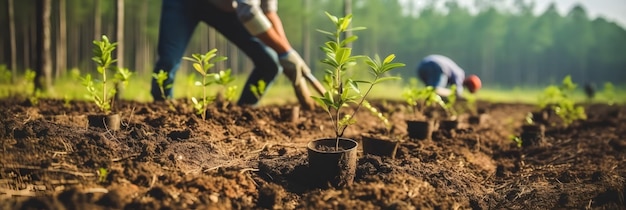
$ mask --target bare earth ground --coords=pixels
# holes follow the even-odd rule
[[[396,124],[395,133],[403,136],[403,142],[395,159],[360,154],[355,185],[342,189],[315,189],[307,184],[308,169],[305,144],[311,140],[332,135],[331,126],[322,110],[300,112],[299,118],[292,122],[290,106],[268,106],[256,108],[216,105],[210,108],[207,121],[195,115],[188,103],[179,100],[172,112],[166,104],[121,101],[115,106],[122,115],[122,128],[118,131],[87,127],[86,115],[97,113],[95,105],[85,102],[73,102],[66,107],[61,100],[41,100],[38,105],[32,106],[22,100],[0,99],[0,209],[338,209],[469,209],[537,209],[570,208],[625,209],[624,195],[626,190],[626,106],[587,105],[589,120],[575,123],[568,128],[547,127],[545,145],[519,148],[509,138],[509,134],[519,134],[524,117],[533,107],[529,105],[479,103],[480,107],[487,110],[486,120],[478,126],[464,123],[454,132],[436,131],[432,140],[417,141],[406,137],[404,104],[397,102],[375,102],[375,106],[392,115],[391,120]],[[346,136],[360,141],[360,134],[380,130],[379,121],[367,112],[359,112],[359,124],[348,128]],[[106,169],[106,175],[99,172],[101,168]]]

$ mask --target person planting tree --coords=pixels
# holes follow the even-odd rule
[[[213,27],[231,42],[239,47],[254,62],[254,68],[248,78],[238,101],[238,105],[256,105],[260,99],[250,89],[251,85],[256,85],[261,80],[265,81],[269,87],[282,69],[291,81],[300,104],[306,109],[313,109],[313,102],[306,84],[306,80],[312,83],[318,92],[322,93],[326,91],[312,75],[309,68],[295,51],[291,47],[284,34],[280,20],[276,14],[277,1],[245,0],[210,0],[206,1],[196,0],[183,1],[173,0],[163,0],[160,23],[158,47],[158,60],[154,69],[155,74],[162,70],[168,73],[168,77],[163,85],[168,86],[173,83],[175,75],[186,47],[197,24],[202,21]],[[172,97],[172,88],[167,88],[162,95],[156,79],[152,79],[152,97],[157,101]]]
[[[481,88],[482,84],[480,79],[478,76],[474,75],[465,76],[465,71],[460,67],[450,58],[442,55],[433,54],[422,59],[417,68],[418,76],[422,82],[424,82],[426,86],[430,86],[434,87],[437,94],[443,97],[447,97],[451,95],[454,90],[458,100],[463,100],[464,99],[462,95],[464,88],[468,89],[470,93],[475,93]],[[457,86],[455,90],[448,89],[448,87],[453,85]]]

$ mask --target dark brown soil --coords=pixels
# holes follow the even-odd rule
[[[479,107],[487,111],[480,125],[471,125],[462,116],[459,128],[449,131],[436,131],[430,140],[417,141],[406,138],[405,109],[400,102],[375,102],[377,108],[391,114],[391,121],[396,125],[392,132],[403,141],[394,159],[362,154],[360,150],[355,184],[342,189],[319,189],[310,186],[308,180],[311,175],[307,168],[306,145],[309,141],[333,135],[331,124],[322,110],[300,112],[297,118],[292,117],[290,106],[243,107],[217,105],[210,108],[205,121],[195,114],[188,102],[178,101],[173,111],[166,104],[125,101],[117,103],[116,109],[122,116],[121,130],[115,131],[87,126],[87,114],[97,114],[96,106],[87,102],[73,102],[65,107],[62,100],[42,100],[35,106],[14,99],[2,99],[0,103],[0,209],[257,209],[261,208],[290,209],[468,209],[570,209],[575,208],[624,209],[626,185],[626,108],[603,105],[587,105],[589,120],[576,122],[567,128],[548,124],[542,144],[519,148],[510,139],[510,135],[519,135],[526,113],[534,110],[531,105],[479,103]],[[345,137],[360,141],[361,134],[381,131],[377,118],[362,111],[357,117],[360,123],[347,129]]]

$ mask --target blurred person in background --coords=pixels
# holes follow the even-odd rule
[[[468,89],[470,93],[476,93],[482,86],[480,78],[478,76],[474,75],[465,76],[465,71],[452,60],[446,56],[433,54],[427,56],[422,59],[417,68],[418,77],[425,85],[434,87],[437,94],[443,97],[447,97],[453,93],[461,100],[465,99],[462,96],[464,88]],[[456,90],[451,90],[448,88],[452,85],[456,85]]]

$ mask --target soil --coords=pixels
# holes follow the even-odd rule
[[[588,120],[575,122],[566,128],[552,122],[546,126],[543,144],[518,147],[510,136],[520,134],[525,115],[535,108],[530,105],[479,102],[478,106],[487,111],[480,125],[471,125],[461,115],[459,128],[449,131],[435,131],[431,140],[414,140],[407,137],[405,118],[410,118],[401,102],[380,101],[371,103],[385,113],[391,113],[390,120],[395,126],[391,133],[402,140],[395,159],[362,154],[360,147],[355,183],[342,189],[321,189],[310,186],[308,180],[311,174],[307,167],[306,146],[309,141],[334,135],[324,110],[300,111],[296,118],[291,115],[293,107],[274,105],[259,107],[240,107],[227,104],[217,104],[210,107],[206,119],[201,119],[186,101],[176,101],[171,110],[165,103],[117,102],[114,108],[122,117],[121,129],[116,131],[87,126],[86,115],[99,113],[94,104],[79,101],[66,104],[61,100],[41,99],[36,106],[17,99],[1,99],[0,104],[0,209],[413,209],[417,208],[434,209],[570,209],[575,208],[624,209],[626,186],[626,112],[625,106],[586,105]],[[348,128],[344,136],[359,141],[362,133],[381,132],[379,120],[365,111],[356,115],[359,123]]]

